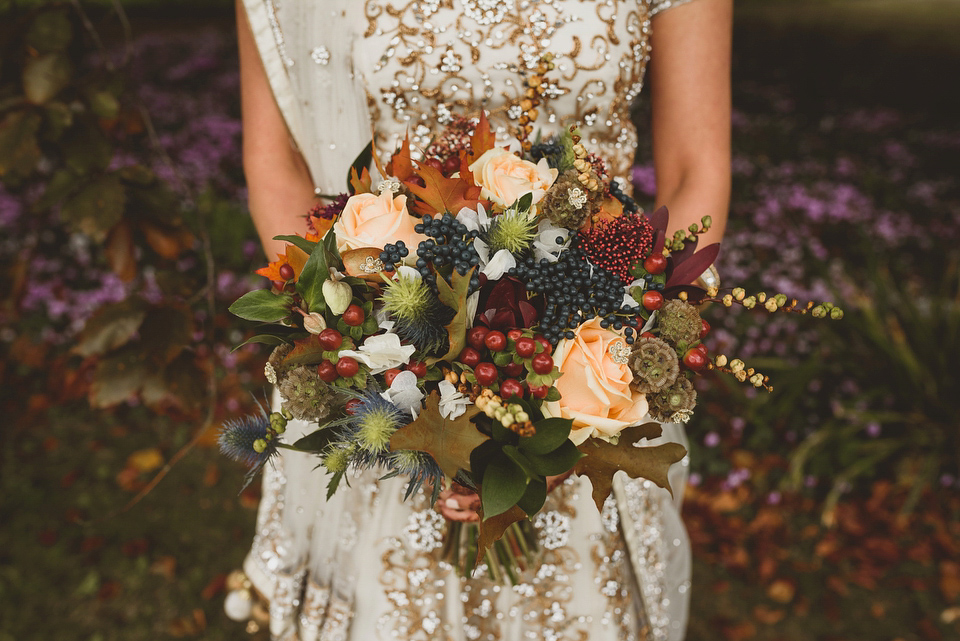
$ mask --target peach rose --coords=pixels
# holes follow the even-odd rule
[[[527,193],[533,193],[533,204],[539,202],[556,179],[559,171],[549,167],[545,158],[536,164],[520,158],[503,148],[494,148],[483,153],[469,168],[481,190],[481,198],[485,198],[505,207],[512,204]]]
[[[418,220],[408,212],[405,195],[394,197],[388,190],[379,195],[368,193],[355,195],[349,198],[342,213],[333,225],[339,252],[367,247],[383,248],[387,244],[403,240],[413,256],[420,241],[426,240],[426,236],[413,231]]]
[[[627,427],[637,424],[647,414],[648,406],[645,395],[630,388],[633,375],[625,361],[630,349],[621,334],[600,327],[600,318],[595,318],[577,328],[574,338],[561,340],[556,347],[553,357],[562,375],[555,384],[563,397],[558,401],[545,403],[542,408],[545,415],[573,419],[573,427],[569,439],[578,445],[593,435],[602,438],[614,436]]]

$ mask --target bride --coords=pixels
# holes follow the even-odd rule
[[[681,229],[709,214],[715,222],[704,242],[716,242],[722,235],[729,197],[729,79],[732,0],[243,0],[238,7],[245,168],[250,210],[268,257],[284,251],[274,236],[302,231],[317,193],[334,194],[344,190],[346,169],[376,131],[378,153],[387,156],[408,133],[414,148],[421,148],[456,115],[475,116],[484,109],[504,143],[515,128],[524,77],[544,53],[552,53],[557,69],[550,74],[549,97],[536,124],[546,134],[577,121],[591,149],[607,160],[613,176],[627,176],[637,141],[628,108],[646,81],[652,88],[652,128],[659,204],[669,205],[673,227]],[[647,482],[620,477],[601,514],[592,503],[588,481],[573,477],[558,485],[535,520],[544,551],[542,564],[510,588],[480,578],[464,580],[438,560],[445,519],[471,519],[474,496],[444,493],[436,507],[421,496],[402,503],[403,479],[377,482],[375,474],[359,476],[327,502],[323,474],[309,455],[287,451],[265,470],[255,540],[243,568],[253,587],[268,600],[271,637],[282,640],[475,639],[620,640],[683,639],[690,595],[690,551],[678,508],[686,478],[686,459],[670,471],[675,497]],[[682,426],[667,424],[662,438],[685,442]],[[292,440],[309,426],[289,425]]]

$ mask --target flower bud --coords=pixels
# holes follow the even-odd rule
[[[738,301],[742,301],[746,294],[745,290],[741,287],[737,287],[732,290],[732,296]]]
[[[731,369],[735,372],[739,372],[744,370],[745,366],[744,362],[739,359],[735,359],[730,362]]]
[[[263,453],[267,449],[268,445],[265,439],[259,438],[253,441],[253,448],[255,452],[259,453]]]
[[[708,215],[701,218],[701,225],[704,231],[708,231],[712,225],[712,217]]]
[[[763,383],[763,378],[761,374],[757,373],[750,377],[750,381],[756,388],[762,387]]]
[[[757,301],[754,296],[751,296],[743,299],[742,303],[743,307],[747,309],[751,309],[755,307]]]
[[[772,313],[777,311],[778,307],[776,299],[768,299],[764,305],[764,306],[767,311]]]
[[[351,286],[341,281],[337,281],[330,279],[323,281],[322,290],[322,294],[325,302],[332,313],[336,315],[342,314],[352,302],[353,295]]]
[[[723,367],[727,365],[728,361],[727,357],[722,354],[716,356],[715,361],[716,366]]]
[[[731,307],[733,303],[733,296],[730,294],[728,294],[723,297],[722,302],[726,307]]]
[[[523,411],[515,413],[514,417],[518,423],[526,423],[529,419],[529,415]]]
[[[311,334],[317,335],[327,328],[326,323],[322,315],[317,312],[312,312],[303,318],[303,322],[305,330]]]
[[[758,292],[760,293],[756,294],[756,298],[758,302],[763,303],[767,300],[767,296],[765,292]]]
[[[778,307],[782,307],[786,305],[787,299],[786,295],[781,293],[776,295],[774,299]]]
[[[844,317],[844,313],[842,309],[838,307],[834,307],[830,312],[830,318],[834,320],[839,320]]]
[[[811,311],[812,316],[815,318],[824,318],[827,313],[826,309],[821,305],[816,305]]]
[[[515,423],[514,415],[506,413],[500,418],[500,422],[503,427],[509,427]]]

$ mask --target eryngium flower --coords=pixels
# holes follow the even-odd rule
[[[680,343],[692,344],[698,340],[702,327],[701,319],[697,308],[690,304],[677,299],[668,299],[658,313],[658,325],[660,338],[676,345]]]
[[[548,191],[538,206],[539,213],[547,218],[556,225],[573,230],[579,229],[588,216],[598,208],[600,200],[598,192],[592,192],[583,188],[577,177],[579,172],[572,169],[561,174]],[[570,198],[570,191],[578,188],[588,197],[588,201],[578,208],[576,204],[579,200]]]
[[[359,456],[370,461],[389,452],[390,438],[396,430],[409,422],[410,418],[408,414],[382,397],[379,391],[370,389],[362,393],[357,404],[352,407],[352,415],[345,422],[344,436],[353,442],[358,449]]]
[[[428,285],[420,278],[400,275],[398,279],[389,284],[385,289],[382,296],[384,308],[396,322],[395,332],[401,337],[416,346],[421,352],[428,353],[441,350],[446,343],[448,336],[445,326],[453,317],[454,311],[443,305]]]
[[[661,339],[654,337],[640,337],[634,345],[628,364],[635,377],[632,384],[637,391],[647,394],[658,392],[674,384],[679,372],[679,361],[674,348]]]
[[[249,415],[241,419],[228,421],[223,424],[218,440],[219,448],[223,454],[256,470],[264,464],[269,458],[277,453],[276,438],[267,439],[268,430],[270,426],[270,419],[262,409],[258,414]]]
[[[510,209],[498,216],[494,217],[489,228],[480,235],[490,246],[491,256],[501,249],[506,249],[512,254],[517,255],[527,250],[530,246],[536,234],[537,224],[537,218],[526,211]]]
[[[279,387],[280,394],[283,398],[282,407],[298,419],[309,421],[319,421],[327,417],[335,406],[339,405],[336,390],[321,379],[314,369],[309,369],[303,365],[291,370],[280,380]]]
[[[647,395],[650,416],[658,420],[668,422],[686,422],[680,418],[686,413],[692,412],[696,405],[697,393],[689,379],[684,376],[679,376],[673,385],[657,393]]]

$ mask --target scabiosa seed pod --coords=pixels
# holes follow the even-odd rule
[[[267,381],[275,386],[286,376],[291,367],[282,363],[292,350],[293,346],[289,344],[282,344],[274,349],[269,358],[264,368]]]
[[[573,230],[580,229],[587,217],[598,209],[601,199],[600,194],[584,189],[577,178],[578,172],[571,169],[560,175],[545,195],[538,207],[538,211],[556,225]],[[586,196],[587,200],[583,200],[581,195]]]
[[[661,338],[675,345],[681,343],[690,344],[698,340],[702,325],[700,315],[696,307],[688,303],[675,299],[667,300],[658,313],[658,325]]]
[[[295,418],[308,421],[319,421],[327,417],[333,408],[338,404],[336,390],[322,380],[315,370],[302,366],[290,370],[280,383],[279,388],[280,393],[284,400],[282,404],[283,409],[289,411]]]
[[[657,393],[647,395],[650,415],[657,420],[669,422],[685,422],[696,405],[697,393],[690,380],[681,375],[671,386]]]
[[[268,436],[270,425],[270,419],[262,410],[260,413],[247,416],[241,419],[228,421],[224,423],[218,439],[219,448],[223,454],[256,470],[264,464],[269,458],[277,453],[276,439]]]
[[[675,350],[667,342],[655,337],[641,337],[635,344],[629,359],[628,364],[635,377],[631,385],[638,391],[645,394],[656,393],[674,384],[679,373],[679,361]]]

